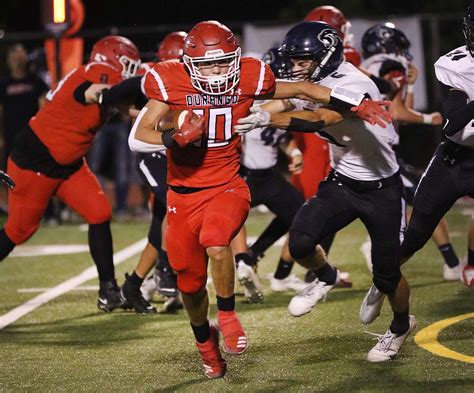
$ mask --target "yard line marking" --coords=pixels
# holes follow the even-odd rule
[[[474,364],[474,357],[463,354],[452,350],[441,344],[438,340],[439,333],[444,329],[454,324],[469,318],[474,318],[474,313],[468,313],[451,318],[445,319],[432,324],[419,331],[415,338],[415,343],[424,349],[436,355],[468,363]]]
[[[34,256],[55,255],[63,255],[79,253],[89,252],[89,246],[86,244],[50,244],[48,245],[22,245],[15,248],[10,255],[10,257],[30,257]]]
[[[52,289],[51,287],[47,287],[43,288],[22,288],[17,290],[18,293],[32,293],[45,292]],[[72,290],[77,291],[98,291],[100,286],[96,285],[91,285],[85,286],[87,285],[83,285],[72,289]]]
[[[1,316],[0,317],[0,330],[11,324],[23,316],[31,312],[42,305],[59,296],[98,276],[98,275],[95,265],[88,268],[78,275],[67,280],[30,300]],[[114,254],[114,264],[117,265],[139,253],[143,250],[149,239],[144,238]]]

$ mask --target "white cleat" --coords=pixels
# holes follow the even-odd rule
[[[309,284],[304,282],[293,274],[283,279],[276,279],[271,272],[269,276],[271,290],[274,292],[279,292],[294,291],[298,292],[306,288]]]
[[[360,321],[364,324],[369,324],[373,322],[380,314],[381,310],[385,296],[386,295],[381,292],[372,284],[372,285],[364,298],[360,308],[359,315]]]
[[[462,266],[460,262],[457,266],[451,268],[446,264],[444,264],[443,269],[443,277],[445,281],[455,281],[460,280],[462,279],[462,275],[463,265]]]
[[[288,311],[291,316],[298,317],[304,315],[310,312],[319,301],[325,300],[329,291],[334,288],[336,284],[340,279],[340,274],[338,269],[336,283],[332,285],[328,285],[324,282],[317,279],[315,279],[312,283],[308,284],[305,288],[292,298],[288,306]]]
[[[245,295],[251,303],[263,303],[263,295],[257,274],[255,272],[252,267],[240,261],[237,266],[237,277],[240,284],[244,287],[244,291]]]
[[[409,335],[416,327],[416,320],[414,316],[410,314],[409,319],[409,327],[408,331],[404,334],[399,336],[393,333],[388,329],[384,335],[380,335],[369,333],[377,336],[378,343],[370,350],[367,356],[367,360],[370,362],[383,362],[388,361],[394,359],[400,350],[401,346]]]

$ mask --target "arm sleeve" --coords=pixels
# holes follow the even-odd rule
[[[158,145],[144,142],[139,140],[135,137],[138,125],[144,115],[148,109],[146,106],[141,111],[136,119],[129,135],[128,141],[129,145],[131,151],[141,152],[144,153],[148,153],[160,151],[164,151],[166,148],[162,145]]]
[[[99,104],[104,105],[111,105],[129,98],[134,98],[141,94],[141,76],[137,76],[125,80],[109,89],[104,90],[101,95],[101,99],[99,100]]]
[[[469,101],[467,94],[463,91],[441,83],[441,88],[444,96],[446,97],[443,106],[443,112],[444,120],[443,131],[447,136],[451,136],[464,128],[468,123],[474,119],[474,101]]]

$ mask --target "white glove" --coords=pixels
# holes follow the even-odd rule
[[[270,123],[271,114],[263,109],[259,106],[254,106],[250,108],[251,114],[246,117],[238,119],[237,123],[239,124],[234,127],[234,131],[238,134],[244,134],[256,128],[264,127],[269,125]]]

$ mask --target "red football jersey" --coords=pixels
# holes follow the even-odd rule
[[[350,63],[356,67],[359,67],[361,63],[361,57],[357,50],[351,46],[346,45],[348,46],[344,46],[344,52],[345,60]]]
[[[29,125],[48,150],[55,160],[62,165],[66,165],[78,160],[86,154],[90,148],[96,132],[105,122],[108,110],[96,104],[84,105],[74,99],[74,90],[85,82],[115,84],[122,80],[120,73],[106,63],[97,63],[93,62],[82,66],[72,71],[61,80],[56,87],[47,93],[45,105],[38,112],[35,116],[30,119]]]
[[[168,104],[171,110],[182,109],[191,109],[196,113],[206,118],[207,136],[200,141],[185,148],[167,150],[168,164],[168,185],[192,187],[196,188],[217,186],[229,182],[238,175],[241,148],[240,135],[234,135],[234,126],[239,118],[247,116],[255,98],[274,91],[275,87],[275,78],[269,66],[259,60],[252,58],[242,58],[240,80],[239,84],[235,90],[229,94],[216,96],[208,95],[197,91],[192,85],[184,64],[175,62],[164,62],[156,64],[146,75],[144,86],[147,97]]]

